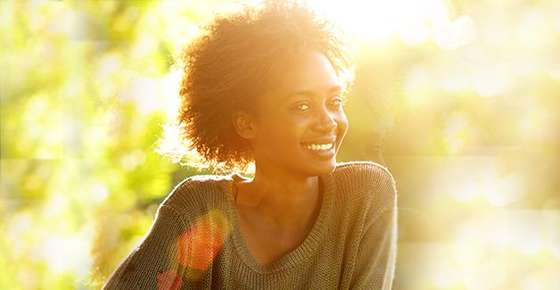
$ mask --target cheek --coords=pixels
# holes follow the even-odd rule
[[[275,150],[278,148],[282,148],[282,150],[288,150],[293,147],[293,145],[299,144],[304,131],[303,128],[302,123],[292,119],[278,117],[272,119],[267,122],[262,124],[259,131],[259,143],[268,148]]]

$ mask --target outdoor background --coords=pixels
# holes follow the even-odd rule
[[[478,290],[560,290],[560,0],[471,0],[309,1],[340,24],[350,37],[357,74],[347,107],[351,126],[338,161],[368,159],[389,167],[397,182],[400,206],[399,252],[395,286],[397,290],[461,289]],[[174,66],[177,54],[215,14],[237,9],[242,2],[222,1],[52,1],[0,0],[0,98],[1,102],[0,219],[0,289],[98,289],[107,277],[147,233],[159,203],[180,180],[201,172],[161,155],[181,145],[172,139],[174,129],[166,124],[177,108],[180,67]]]

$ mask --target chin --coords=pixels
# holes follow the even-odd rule
[[[312,176],[316,176],[329,174],[333,172],[335,170],[336,166],[336,160],[333,159],[332,161],[328,161],[321,164],[318,164],[312,168],[309,168],[310,174]]]

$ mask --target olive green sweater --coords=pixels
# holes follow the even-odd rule
[[[397,193],[394,179],[385,167],[370,161],[339,162],[334,172],[320,176],[321,204],[317,218],[308,235],[298,247],[270,264],[262,265],[252,256],[241,235],[238,225],[239,218],[234,202],[232,183],[242,178],[238,174],[222,175],[198,175],[190,177],[179,183],[159,206],[153,225],[141,243],[122,262],[105,284],[104,289],[382,289],[391,289],[395,270],[397,231]]]

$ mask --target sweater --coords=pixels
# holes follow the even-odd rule
[[[397,231],[397,193],[395,181],[388,169],[371,161],[340,162],[331,173],[318,176],[322,195],[316,220],[301,244],[280,258],[266,265],[260,265],[251,254],[239,230],[239,216],[236,210],[233,183],[242,179],[238,174],[220,175],[197,175],[186,178],[176,186],[158,207],[153,224],[144,238],[111,274],[103,289],[346,289],[391,289],[395,272]]]

